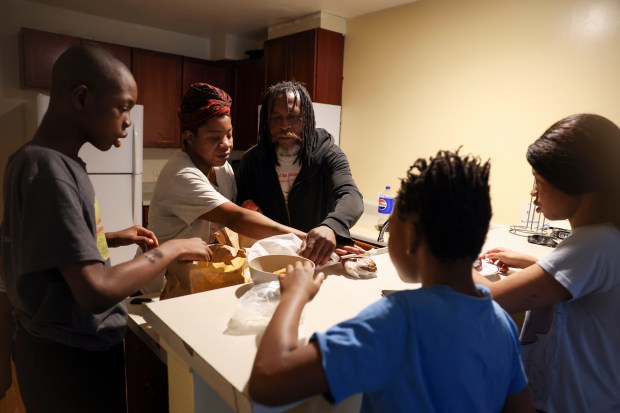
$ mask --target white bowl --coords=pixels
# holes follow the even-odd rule
[[[249,263],[250,276],[255,284],[278,280],[278,274],[273,273],[299,261],[311,263],[313,271],[315,266],[311,260],[295,255],[265,255],[252,259]]]

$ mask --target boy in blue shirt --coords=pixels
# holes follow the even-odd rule
[[[315,333],[307,346],[298,345],[297,329],[303,308],[317,293],[324,279],[322,272],[314,277],[310,268],[298,263],[287,268],[287,274],[280,276],[281,300],[259,346],[249,384],[250,395],[256,401],[270,405],[281,405],[319,394],[336,403],[355,393],[363,393],[362,412],[534,412],[519,354],[518,332],[509,315],[492,300],[487,288],[475,285],[472,279],[472,263],[478,255],[485,239],[491,215],[488,179],[490,165],[470,156],[462,157],[456,153],[441,151],[435,157],[416,161],[402,182],[390,224],[389,253],[392,261],[402,280],[422,283],[421,289],[402,291],[385,297],[369,306],[353,319],[342,322],[323,333]]]

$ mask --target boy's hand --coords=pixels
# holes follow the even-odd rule
[[[134,244],[139,245],[143,252],[150,250],[159,246],[158,240],[153,232],[141,226],[137,225],[120,231],[106,233],[106,239],[109,247],[116,247]]]
[[[306,301],[312,300],[319,290],[325,277],[323,272],[318,273],[315,277],[313,274],[313,269],[311,264],[307,262],[303,263],[299,261],[292,265],[287,265],[287,273],[279,275],[280,288],[282,296],[291,294],[292,295],[302,295]]]
[[[525,254],[519,253],[502,247],[499,247],[488,250],[480,257],[494,260],[498,259],[510,267],[517,268],[525,268],[536,263],[536,258]]]
[[[196,260],[205,261],[210,261],[213,255],[213,254],[208,245],[203,239],[196,237],[197,238],[183,239],[174,239],[166,242],[161,246],[172,245],[176,248],[178,248],[177,261],[192,261]]]

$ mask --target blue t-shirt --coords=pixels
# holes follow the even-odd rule
[[[330,391],[326,396],[330,401],[338,402],[355,393],[364,393],[361,412],[471,412],[479,413],[500,411],[508,395],[522,391],[527,384],[519,354],[518,332],[510,316],[491,299],[488,289],[478,286],[484,297],[475,297],[457,293],[448,286],[440,285],[395,293],[385,297],[366,308],[358,316],[330,328],[327,332],[314,334],[311,339],[318,342]]]

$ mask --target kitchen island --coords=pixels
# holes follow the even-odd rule
[[[299,404],[275,409],[255,404],[248,398],[247,385],[259,338],[255,335],[232,335],[226,332],[238,298],[251,288],[252,284],[240,285],[143,305],[141,317],[132,310],[130,327],[149,330],[149,334],[166,352],[169,380],[170,412],[209,411],[226,412],[359,412],[360,395],[354,396],[334,407],[318,395]],[[313,331],[326,329],[338,322],[356,315],[360,310],[381,297],[381,290],[417,289],[420,285],[401,282],[387,254],[374,256],[378,269],[378,278],[363,280],[348,279],[338,264],[323,269],[328,275],[321,289],[313,301],[308,304],[304,313],[302,328],[302,336],[307,339]],[[527,243],[526,238],[511,234],[506,226],[492,226],[485,247],[502,246],[520,251],[539,257],[548,253],[551,248]]]

